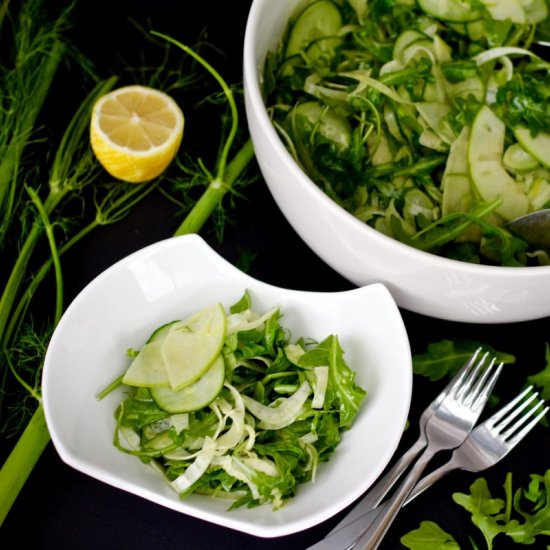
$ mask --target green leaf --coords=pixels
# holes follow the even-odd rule
[[[528,382],[537,386],[541,389],[541,397],[546,400],[550,399],[550,346],[547,342],[546,347],[546,364],[545,368],[541,371],[531,376],[527,377]]]
[[[315,348],[305,353],[299,360],[300,366],[311,367],[329,365],[329,380],[326,393],[326,400],[332,410],[339,410],[340,426],[346,428],[350,427],[367,393],[355,383],[355,373],[347,365],[343,357],[343,351],[336,336],[329,336]]]
[[[505,511],[506,509],[504,500],[499,498],[492,498],[485,478],[478,478],[470,487],[471,494],[453,493],[453,500],[470,512],[472,521],[482,532],[489,549],[493,549],[493,540],[498,534],[515,530],[520,523],[516,520],[506,521]]]
[[[532,481],[529,485],[528,493],[521,490],[516,491],[513,504],[514,508],[524,519],[524,523],[511,530],[507,533],[516,543],[527,544],[531,544],[535,542],[537,536],[542,535],[550,536],[550,470],[547,470],[544,476],[532,476]],[[531,504],[531,511],[524,510],[522,506],[521,498],[524,494],[528,500],[534,501],[534,506]]]
[[[460,550],[460,547],[453,537],[442,529],[436,523],[429,521],[422,521],[419,528],[408,533],[401,538],[401,543],[411,550]]]
[[[508,364],[515,362],[515,356],[502,352],[500,352],[485,344],[469,340],[451,340],[445,339],[438,342],[428,344],[426,352],[413,355],[413,369],[414,373],[428,378],[432,381],[436,381],[447,376],[452,377],[468,360],[475,351],[480,347],[485,351],[495,355],[498,361]]]

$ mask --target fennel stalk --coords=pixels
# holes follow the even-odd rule
[[[83,151],[82,145],[89,118],[89,111],[96,99],[114,85],[114,78],[97,85],[73,118],[62,139],[50,172],[49,193],[43,202],[33,189],[28,192],[38,213],[23,245],[0,299],[0,354],[0,363],[8,364],[16,378],[32,397],[37,399],[38,405],[27,426],[0,471],[0,526],[4,520],[50,439],[46,423],[39,389],[31,387],[22,380],[13,369],[9,359],[9,347],[22,329],[22,325],[35,292],[54,266],[57,291],[54,327],[59,320],[63,302],[63,289],[60,256],[77,243],[95,227],[116,221],[128,213],[134,205],[153,189],[153,185],[142,187],[118,185],[117,190],[109,192],[101,203],[96,203],[96,218],[61,246],[56,245],[50,217],[65,199],[77,193],[96,179],[91,169],[89,148]],[[239,123],[237,106],[230,88],[216,70],[190,48],[164,35],[156,34],[178,46],[206,68],[220,85],[226,97],[231,115],[231,123],[229,132],[218,156],[215,174],[208,183],[202,195],[176,230],[173,236],[191,233],[198,233],[214,211],[219,207],[224,196],[230,192],[255,155],[249,138],[229,162],[229,156],[237,134]],[[21,283],[25,278],[34,248],[45,230],[50,244],[51,256],[30,278],[26,288],[21,290]]]

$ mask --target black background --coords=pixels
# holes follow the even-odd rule
[[[186,516],[113,488],[78,472],[63,464],[50,442],[1,528],[2,546],[22,549],[135,549],[156,548],[166,550],[203,548],[236,549],[303,549],[317,541],[342,517],[343,513],[312,529],[279,539],[261,539]],[[242,73],[242,47],[250,0],[222,2],[155,0],[82,0],[76,4],[71,38],[97,65],[104,76],[117,69],[120,53],[127,59],[138,58],[150,45],[128,20],[129,16],[142,25],[192,44],[204,28],[218,51],[211,50],[211,61],[229,82],[239,83]],[[306,247],[281,214],[261,178],[238,201],[221,243],[209,225],[200,233],[222,256],[235,265],[241,265],[248,252],[255,254],[248,268],[249,274],[268,283],[286,288],[331,291],[354,287],[327,266]],[[63,259],[68,303],[89,282],[106,268],[135,250],[172,235],[182,218],[179,210],[159,193],[153,193],[122,222],[96,231]],[[517,362],[506,369],[495,390],[503,399],[514,396],[524,384],[527,376],[541,370],[545,364],[545,347],[550,338],[550,319],[515,324],[497,325],[456,324],[402,311],[413,353],[423,352],[428,343],[445,339],[474,339],[515,355]],[[454,491],[466,491],[476,477],[459,471],[450,475],[403,510],[383,543],[383,548],[399,548],[399,537],[428,519],[438,522],[465,547],[469,547],[468,534],[473,534],[483,548],[483,542],[465,510],[453,503],[451,496]],[[503,461],[483,474],[494,494],[503,495],[501,488],[507,471],[514,472],[515,486],[526,483],[530,473],[544,473],[550,466],[549,428],[539,427]],[[410,429],[405,433],[399,450],[405,450],[417,437],[416,423],[421,412],[440,389],[440,385],[415,377]],[[193,120],[192,112],[188,115],[184,147],[194,148],[211,142],[215,128],[210,121]],[[506,539],[498,538],[496,549],[510,546]]]

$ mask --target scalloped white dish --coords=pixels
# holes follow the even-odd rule
[[[182,513],[260,537],[277,537],[307,529],[333,516],[361,496],[378,477],[390,460],[400,440],[409,410],[412,387],[412,361],[408,337],[398,308],[385,286],[376,284],[348,291],[328,293],[289,290],[268,285],[241,272],[218,255],[197,235],[166,239],[136,252],[112,266],[90,283],[69,306],[52,337],[46,356],[43,377],[43,399],[46,418],[53,443],[62,460],[70,466],[101,481]],[[353,427],[346,433],[330,461],[319,466],[315,482],[301,485],[296,496],[277,512],[269,506],[228,511],[229,501],[195,494],[182,501],[160,474],[134,457],[122,453],[114,447],[115,410],[123,390],[117,390],[101,401],[96,399],[97,393],[124,371],[128,363],[126,349],[140,347],[154,329],[168,320],[182,318],[218,301],[227,308],[241,297],[246,289],[250,292],[254,309],[260,313],[278,304],[283,314],[282,323],[293,336],[320,339],[332,334],[338,335],[348,364],[357,374],[356,381],[369,392]]]

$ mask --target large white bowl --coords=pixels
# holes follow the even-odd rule
[[[376,479],[390,460],[400,440],[409,409],[412,384],[412,362],[407,335],[398,309],[388,290],[380,284],[343,292],[325,293],[285,290],[258,281],[242,273],[218,255],[199,236],[184,236],[163,241],[135,253],[111,267],[89,284],[70,305],[57,327],[46,354],[42,385],[45,414],[52,440],[63,461],[80,471],[109,484],[186,514],[258,536],[271,537],[285,535],[314,526],[335,514],[358,498]],[[182,502],[158,471],[114,448],[115,408],[122,399],[122,388],[98,402],[96,395],[127,368],[126,349],[139,348],[156,327],[177,318],[184,318],[201,308],[219,301],[227,307],[237,301],[248,288],[255,310],[261,313],[278,304],[283,314],[282,325],[290,329],[293,339],[301,336],[320,340],[331,334],[338,334],[348,365],[357,372],[356,381],[369,392],[353,427],[346,433],[331,460],[321,465],[314,483],[304,484],[288,504],[276,512],[269,506],[228,511],[229,501],[212,497],[193,495]]]
[[[550,316],[550,267],[509,268],[475,265],[443,258],[409,247],[378,232],[358,220],[326,196],[293,160],[272,126],[265,108],[260,89],[260,77],[266,52],[275,48],[289,19],[302,0],[253,0],[247,24],[244,46],[244,83],[246,112],[251,136],[260,168],[273,197],[287,219],[308,246],[333,269],[358,286],[380,281],[386,284],[400,307],[425,315],[454,321],[476,323],[499,323],[529,320]]]

